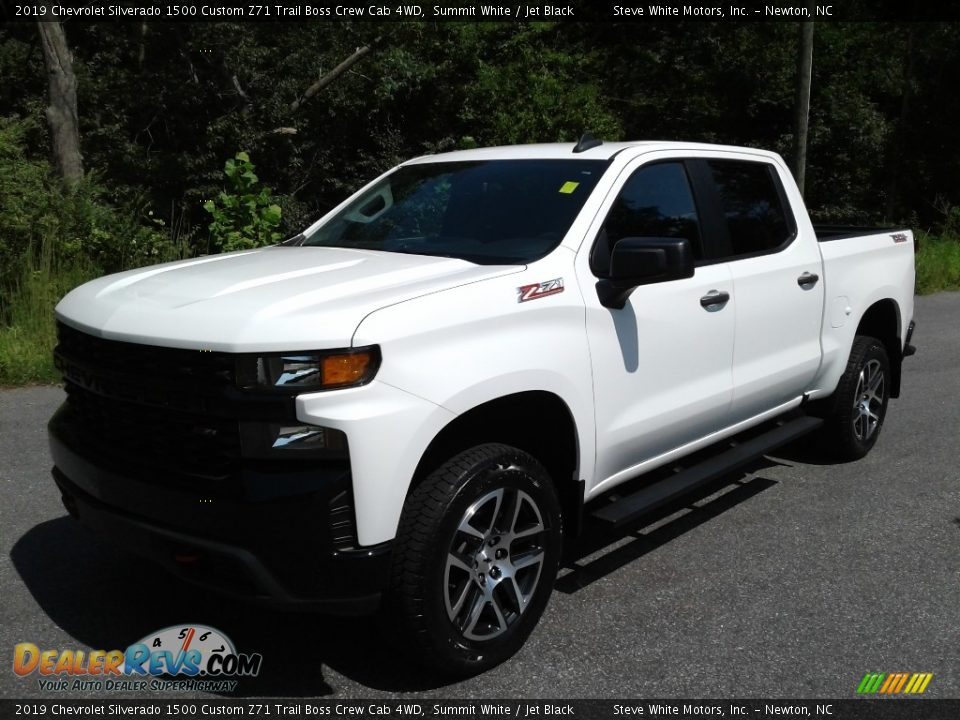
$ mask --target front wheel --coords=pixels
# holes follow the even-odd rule
[[[394,614],[409,645],[420,653],[420,659],[448,674],[465,675],[479,673],[506,660],[520,648],[538,622],[551,593],[559,562],[562,529],[559,504],[548,474],[537,460],[521,450],[501,444],[484,444],[452,457],[415,488],[404,506],[395,546],[392,585]]]
[[[857,336],[854,341],[846,369],[830,402],[830,410],[826,418],[823,436],[828,449],[841,461],[855,460],[864,457],[875,444],[883,424],[889,399],[890,379],[891,375],[888,357],[883,343],[873,337]]]

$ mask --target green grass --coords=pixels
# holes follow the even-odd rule
[[[938,237],[922,234],[920,238],[920,249],[916,257],[916,294],[928,294],[945,290],[960,290],[960,237]]]
[[[45,242],[39,253],[29,255],[23,262],[20,275],[15,286],[0,299],[0,387],[59,382],[60,378],[53,364],[53,349],[56,342],[54,316],[54,308],[59,299],[71,289],[95,277],[98,273],[95,267],[83,260],[73,260],[69,263],[57,262],[48,250],[49,244]]]

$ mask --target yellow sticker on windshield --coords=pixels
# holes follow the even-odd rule
[[[573,193],[575,189],[579,186],[579,182],[568,181],[563,184],[559,190],[559,192],[565,194],[569,194]]]

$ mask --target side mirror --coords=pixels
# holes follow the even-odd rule
[[[691,246],[686,238],[629,237],[618,240],[611,253],[609,278],[600,280],[597,284],[598,297],[602,305],[609,308],[623,309],[628,297],[637,286],[641,285],[693,277],[694,265]]]

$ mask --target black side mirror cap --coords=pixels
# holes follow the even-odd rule
[[[602,305],[609,308],[622,309],[633,290],[642,285],[692,277],[694,273],[694,263],[690,242],[685,238],[629,237],[618,240],[611,253],[609,277],[597,282],[598,297]]]

